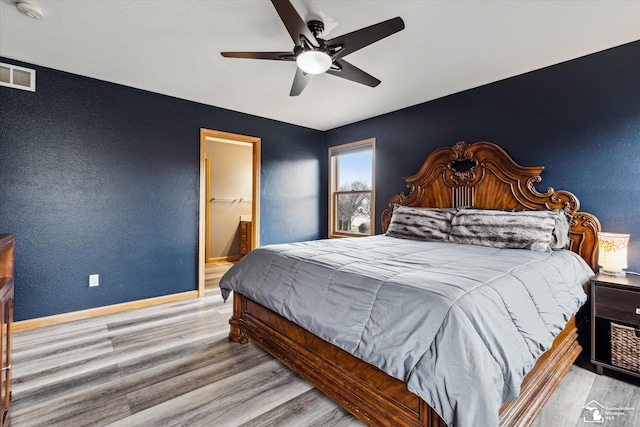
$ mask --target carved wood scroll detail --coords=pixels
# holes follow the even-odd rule
[[[591,214],[579,211],[580,203],[577,197],[571,192],[548,187],[544,193],[537,190],[535,185],[541,182],[540,174],[544,170],[544,166],[526,167],[518,164],[499,146],[486,141],[469,144],[460,140],[451,147],[444,147],[436,150],[427,157],[420,169],[415,175],[404,178],[409,194],[402,192],[390,199],[389,206],[382,214],[382,225],[385,232],[391,219],[393,207],[397,205],[444,208],[470,206],[495,209],[517,209],[528,210],[561,209],[573,216],[570,230],[571,250],[579,254],[594,269],[597,245],[597,233],[600,229],[599,221]]]

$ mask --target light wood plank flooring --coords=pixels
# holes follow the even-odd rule
[[[254,344],[242,345],[228,342],[228,322],[232,309],[231,303],[222,304],[219,288],[208,289],[204,298],[178,302],[59,325],[15,333],[12,427],[145,426],[358,426],[362,424]],[[640,426],[640,388],[631,381],[595,375],[584,362],[584,367],[575,365],[533,425],[540,427],[595,425],[583,422],[583,406],[593,399],[606,407],[633,408],[599,426]]]
[[[216,288],[219,286],[220,280],[226,271],[234,265],[234,262],[222,261],[219,262],[205,263],[205,290]]]

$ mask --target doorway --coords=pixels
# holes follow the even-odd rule
[[[243,252],[259,246],[260,220],[259,216],[260,174],[260,138],[201,128],[200,145],[200,195],[199,224],[199,265],[198,286],[199,296],[204,296],[205,280],[205,266],[206,262],[231,261],[240,257],[239,244],[241,229],[246,231],[243,240],[248,246],[243,248]],[[245,170],[244,177],[249,177],[250,182],[236,186],[240,170]],[[240,162],[237,167],[233,167],[234,158]],[[246,163],[251,162],[250,168]]]

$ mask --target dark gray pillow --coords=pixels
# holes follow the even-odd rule
[[[508,211],[481,209],[462,209],[457,212],[452,221],[451,240],[456,243],[471,244],[501,248],[527,249],[537,251],[549,252],[554,241],[553,232],[556,226],[556,219],[559,215],[553,211]]]
[[[442,209],[434,208],[412,207],[399,205],[395,205],[392,216],[386,235],[399,238],[430,241],[449,241],[449,237],[451,230],[451,222],[457,209],[452,208]]]

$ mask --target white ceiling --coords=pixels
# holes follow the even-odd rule
[[[289,51],[294,44],[269,0],[30,0],[46,15],[40,21],[29,18],[16,11],[13,0],[0,0],[0,55],[77,74],[321,130],[326,130],[513,76],[640,39],[640,1],[538,0],[503,1],[337,0],[291,0],[304,20],[321,17],[328,29],[322,37],[329,39],[399,15],[405,21],[406,29],[346,57],[348,61],[383,81],[377,88],[371,88],[329,75],[317,75],[299,97],[288,97],[295,70],[295,62],[222,58],[220,51]]]

